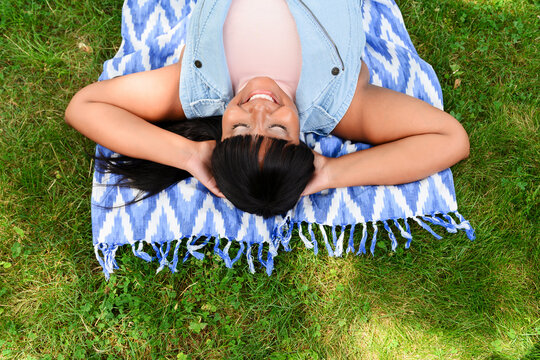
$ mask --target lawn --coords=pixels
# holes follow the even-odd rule
[[[90,223],[90,201],[93,143],[65,125],[62,114],[74,92],[98,78],[103,61],[113,56],[120,43],[121,0],[9,0],[0,2],[0,359],[540,359],[540,252],[539,237],[540,141],[539,136],[540,6],[536,0],[398,0],[417,51],[436,69],[442,83],[446,109],[461,121],[471,137],[471,156],[453,168],[460,212],[470,220],[478,237],[473,243],[464,234],[450,235],[438,241],[417,226],[411,248],[393,253],[379,247],[375,256],[333,258],[306,250],[297,237],[292,241],[293,251],[279,256],[271,278],[262,271],[252,275],[243,259],[229,270],[211,253],[202,261],[187,261],[175,275],[165,271],[155,274],[156,265],[134,257],[130,249],[121,249],[116,256],[121,267],[107,283],[94,256]]]

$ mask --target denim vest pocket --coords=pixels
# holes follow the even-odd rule
[[[321,106],[316,105],[312,107],[309,115],[306,120],[301,121],[301,132],[310,132],[325,136],[330,134],[340,120],[333,117]]]
[[[224,113],[226,105],[224,101],[220,99],[202,99],[189,103],[196,117],[200,117],[220,116]]]

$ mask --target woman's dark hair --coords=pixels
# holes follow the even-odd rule
[[[249,136],[236,136],[218,142],[212,156],[212,170],[218,186],[222,193],[239,209],[266,217],[284,214],[295,205],[314,172],[314,156],[310,149],[302,142],[298,145],[289,144],[286,140],[269,138]],[[265,151],[264,156],[259,163],[259,151]],[[264,139],[268,139],[268,143],[266,145]]]
[[[219,189],[240,210],[266,217],[284,214],[295,205],[314,172],[313,153],[302,141],[297,145],[279,139],[251,136],[235,136],[221,141],[221,116],[170,122],[158,122],[157,126],[195,141],[216,140],[216,147],[212,156],[212,171]],[[129,204],[139,201],[156,194],[186,178],[191,176],[188,171],[150,161],[124,156],[107,157],[102,154],[95,157],[98,171],[120,175],[120,181],[115,185],[139,189],[140,193]],[[259,162],[259,152],[264,151],[264,155]]]

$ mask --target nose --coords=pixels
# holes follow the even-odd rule
[[[267,118],[269,114],[273,112],[272,104],[265,100],[255,100],[251,105],[248,110],[251,115],[252,119],[256,121],[257,125],[261,127]]]
[[[248,110],[249,112],[258,113],[262,113],[266,112],[269,113],[273,111],[273,104],[270,102],[266,100],[255,100],[251,102],[251,103]]]

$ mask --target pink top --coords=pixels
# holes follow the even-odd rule
[[[272,78],[294,101],[296,91],[300,76],[302,60],[301,53],[301,44],[294,19],[288,8],[285,0],[233,0],[224,24],[223,33],[224,47],[233,89],[235,95],[252,77],[265,76]]]

